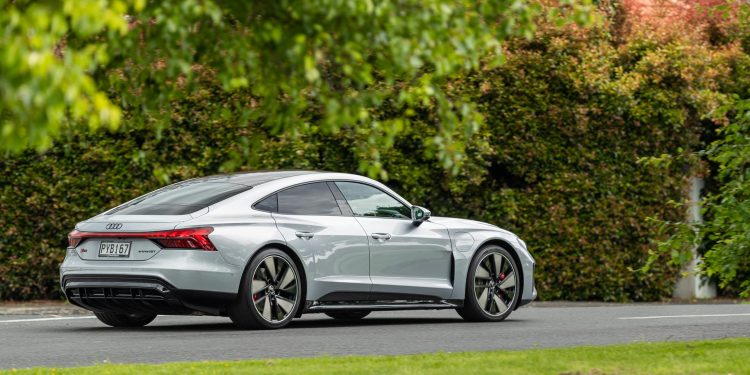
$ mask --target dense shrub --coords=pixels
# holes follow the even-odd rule
[[[457,175],[447,172],[437,156],[424,153],[422,139],[436,134],[435,108],[426,103],[405,132],[396,138],[394,150],[380,155],[389,179],[387,183],[415,203],[427,206],[437,215],[468,217],[493,223],[521,234],[539,262],[537,280],[541,299],[598,300],[655,300],[669,296],[678,271],[672,266],[658,265],[646,276],[633,271],[644,263],[658,236],[657,225],[646,218],[680,219],[683,213],[668,201],[681,199],[688,172],[678,165],[648,169],[636,162],[640,157],[701,148],[701,135],[712,126],[711,113],[727,100],[721,92],[721,77],[728,75],[734,52],[692,40],[633,38],[626,42],[614,41],[607,24],[589,29],[541,24],[533,41],[517,40],[508,45],[506,65],[455,79],[448,87],[449,93],[474,96],[487,123],[469,140],[458,132],[452,140],[466,146],[467,154]],[[130,127],[113,134],[66,134],[44,154],[30,152],[0,160],[0,299],[58,298],[57,268],[65,250],[67,232],[80,220],[171,181],[223,171],[286,168],[303,168],[349,172],[360,170],[362,140],[353,131],[332,136],[313,133],[300,139],[270,136],[262,127],[248,127],[245,120],[231,117],[231,103],[249,99],[239,92],[229,97],[207,83],[188,100],[173,104],[172,127],[160,130]],[[204,117],[206,107],[226,105],[230,114],[220,119]],[[387,119],[390,111],[386,102],[378,116]]]

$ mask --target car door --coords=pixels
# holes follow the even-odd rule
[[[343,213],[327,182],[312,182],[284,189],[256,204],[254,207],[271,211],[277,226],[288,245],[299,253],[306,264],[308,272],[307,299],[312,300],[326,301],[335,300],[366,300],[371,287],[371,281],[369,275],[369,246],[365,232],[353,216],[347,205]]]
[[[365,183],[345,181],[337,181],[336,186],[344,196],[357,221],[361,224],[367,235],[370,247],[370,277],[373,283],[370,300],[420,299],[449,298],[453,289],[451,281],[452,263],[452,249],[447,228],[438,224],[426,221],[417,226],[411,221],[411,208],[383,190]]]

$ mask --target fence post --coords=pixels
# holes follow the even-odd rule
[[[708,299],[717,297],[716,286],[712,282],[701,276],[695,271],[697,266],[701,262],[700,257],[697,252],[697,246],[691,249],[692,255],[692,260],[685,268],[681,277],[675,286],[673,297],[679,299]],[[690,178],[689,205],[688,220],[692,223],[698,224],[702,223],[701,206],[701,191],[704,187],[705,183],[702,177],[694,176]]]

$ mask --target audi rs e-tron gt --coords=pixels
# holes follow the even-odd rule
[[[306,313],[323,313],[335,319],[361,319],[373,311],[419,309],[455,309],[462,318],[472,321],[501,321],[517,308],[536,298],[533,275],[535,263],[524,242],[514,234],[490,224],[467,220],[432,216],[427,209],[413,205],[380,182],[353,174],[301,171],[273,171],[212,176],[184,181],[161,188],[77,224],[69,236],[69,245],[61,270],[61,287],[70,302],[93,312],[105,325],[134,328],[148,324],[159,314],[201,314],[227,316],[240,328],[268,329],[285,327],[294,318]]]

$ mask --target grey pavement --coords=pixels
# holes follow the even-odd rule
[[[532,348],[665,341],[682,341],[736,337],[750,337],[750,304],[618,304],[536,303],[515,311],[507,321],[499,323],[469,323],[462,321],[454,311],[426,311],[376,312],[359,322],[340,322],[318,314],[306,315],[294,321],[289,328],[273,331],[247,331],[235,330],[228,318],[193,316],[161,316],[148,326],[136,329],[116,329],[105,326],[84,311],[60,304],[46,306],[0,306],[0,368],[21,368],[39,366],[65,367],[103,363],[154,363],[178,361],[229,360],[327,355],[353,355],[472,351],[477,350],[514,350]]]

